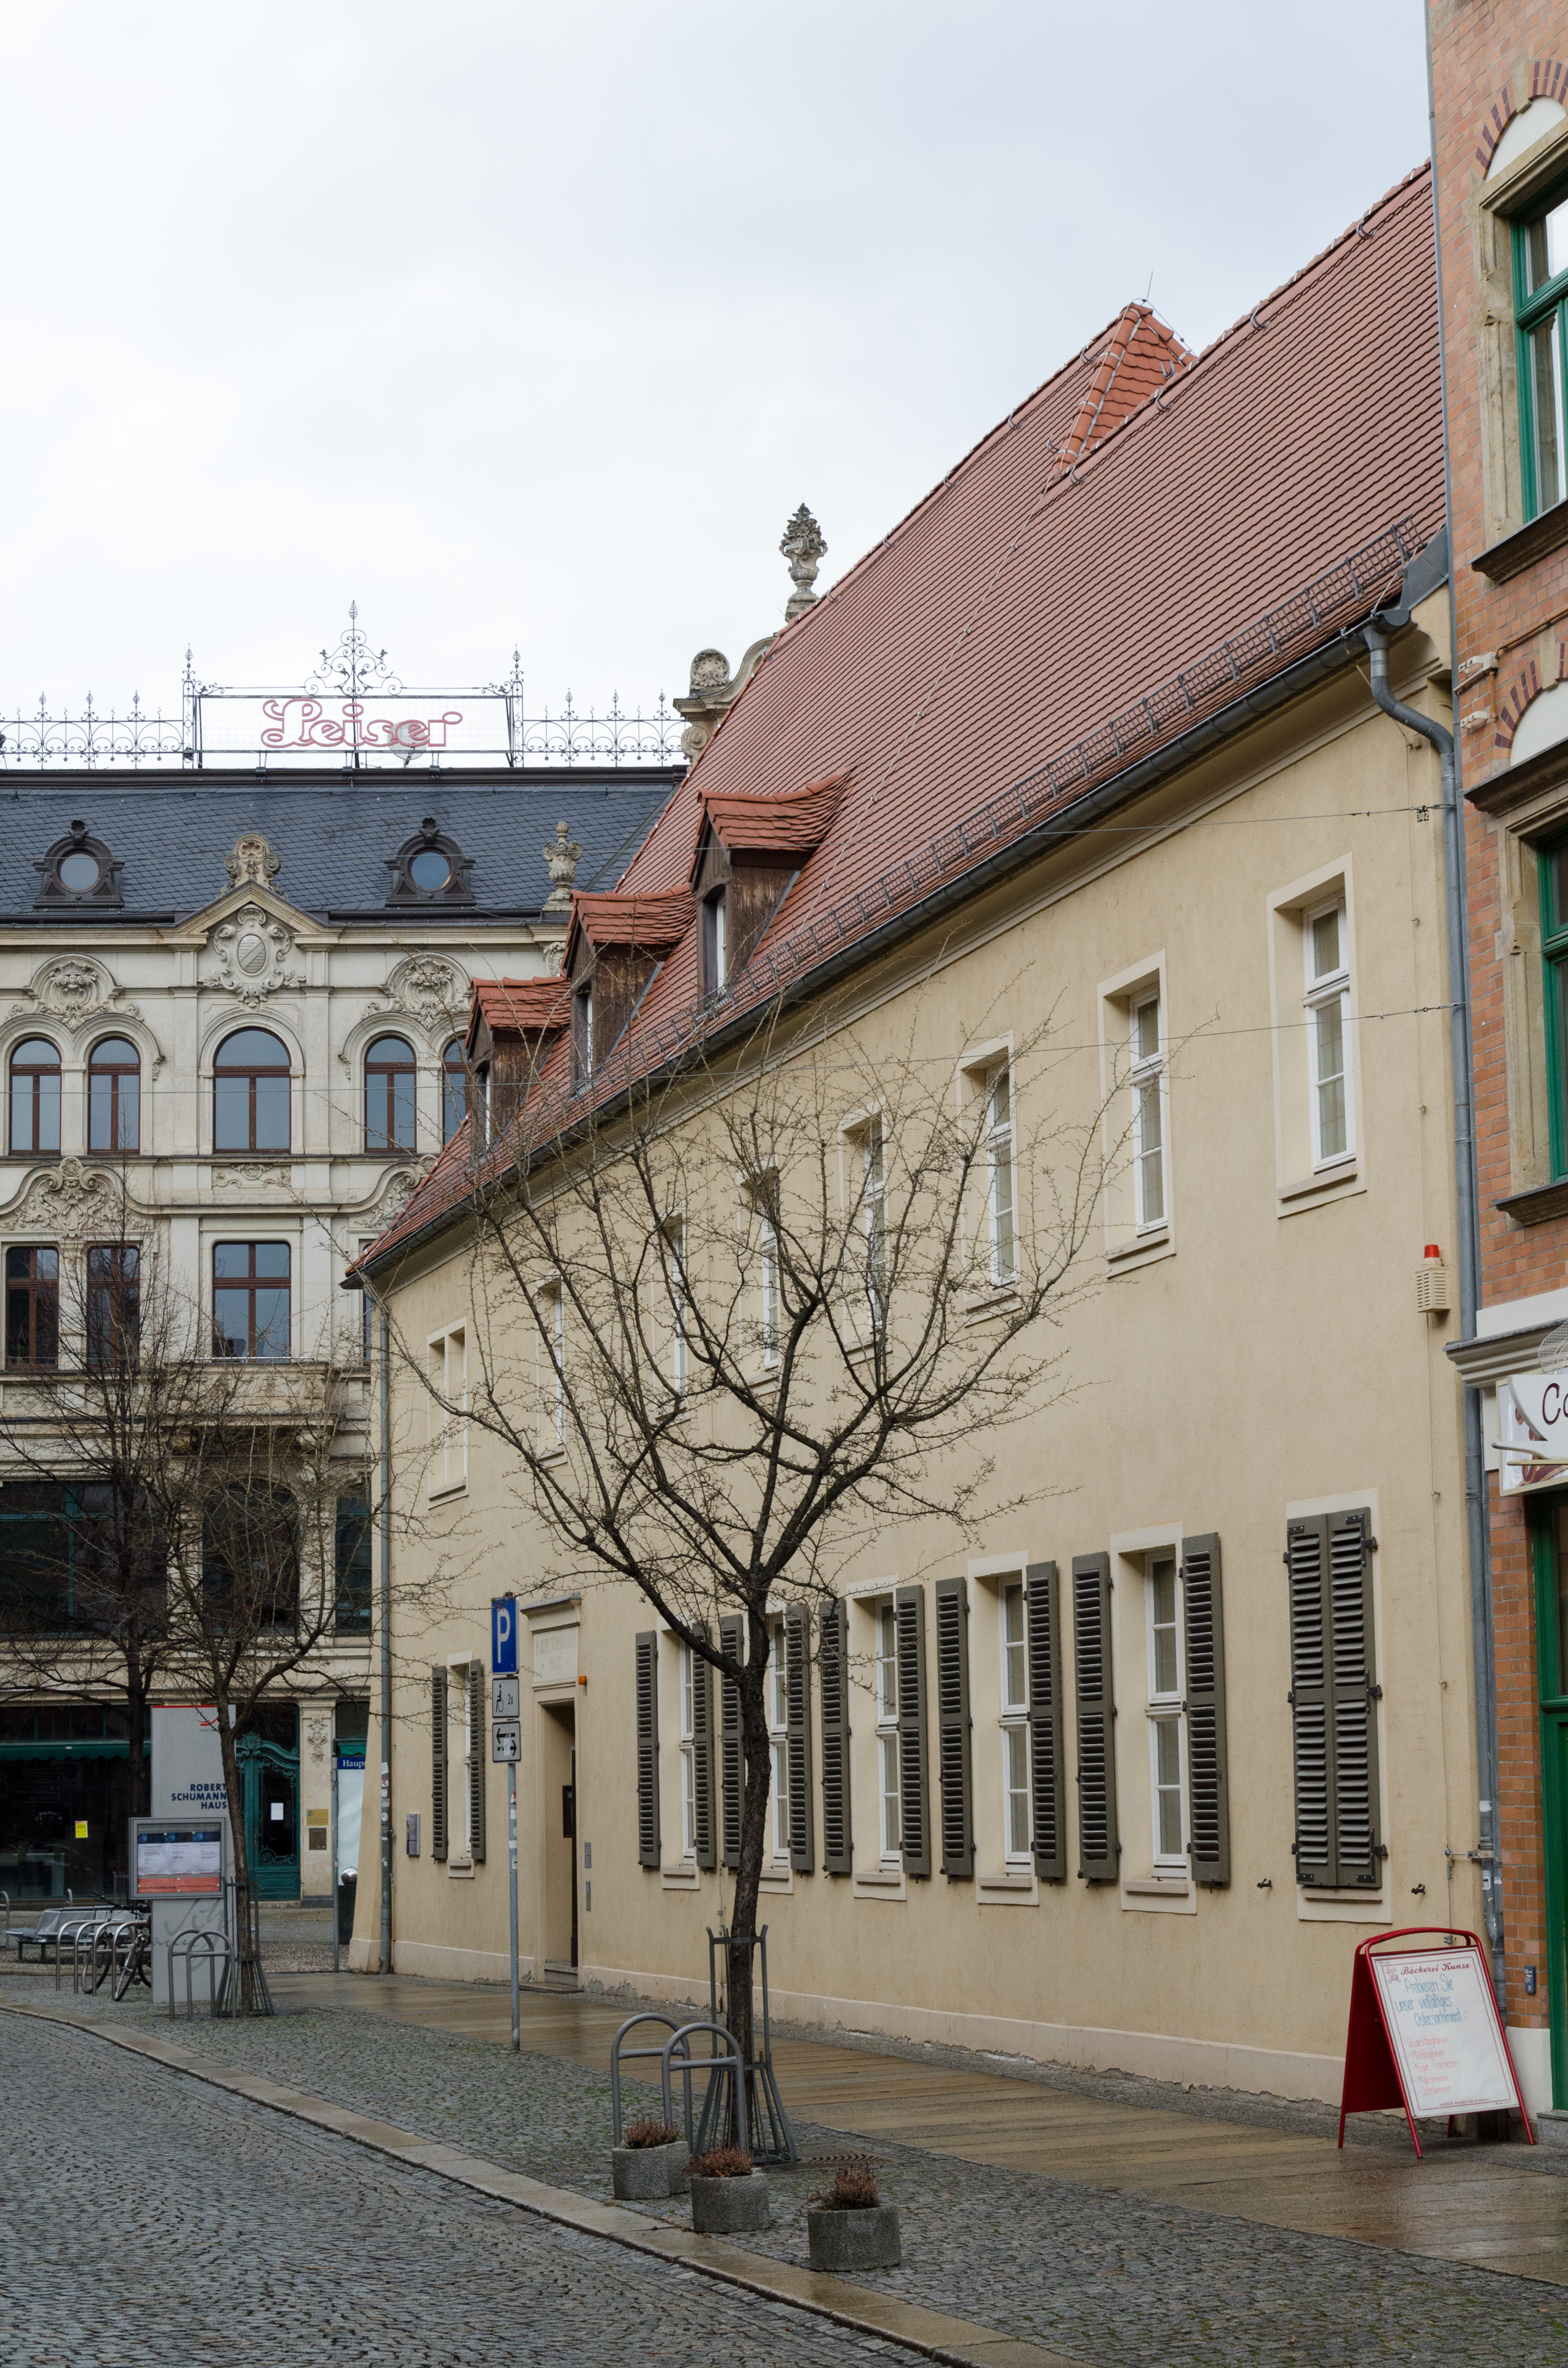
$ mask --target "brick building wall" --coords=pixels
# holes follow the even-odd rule
[[[1568,1219],[1528,1207],[1512,1213],[1494,1205],[1550,1181],[1550,1153],[1540,1121],[1541,1082],[1526,1075],[1539,1021],[1540,962],[1519,923],[1538,892],[1533,861],[1506,791],[1515,733],[1534,700],[1568,677],[1568,524],[1499,581],[1472,564],[1523,529],[1509,222],[1485,203],[1522,165],[1525,109],[1538,100],[1549,137],[1568,93],[1568,7],[1550,0],[1431,0],[1428,13],[1436,129],[1437,203],[1443,270],[1456,615],[1455,655],[1466,822],[1483,1309],[1558,1292],[1568,1282]],[[1549,2018],[1537,1649],[1529,1530],[1525,1501],[1499,1498],[1495,1474],[1490,1483],[1499,1747],[1499,1813],[1510,2023],[1541,2029]],[[1525,1994],[1525,1966],[1540,1968],[1537,1996]]]

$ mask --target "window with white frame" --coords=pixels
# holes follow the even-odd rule
[[[696,1859],[696,1784],[694,1750],[695,1673],[692,1647],[682,1645],[678,1653],[682,1854],[688,1862]]]
[[[540,1290],[538,1299],[540,1333],[541,1442],[546,1451],[564,1445],[565,1425],[564,1354],[565,1302],[563,1286],[558,1281]]]
[[[783,1622],[770,1624],[767,1693],[771,1759],[770,1802],[774,1860],[788,1862],[790,1852],[790,1827],[788,1784],[788,1680]]]
[[[752,1178],[743,1193],[743,1220],[755,1227],[756,1331],[755,1339],[758,1363],[765,1372],[776,1369],[779,1360],[780,1322],[780,1288],[778,1242],[775,1218],[778,1203],[778,1179],[775,1171],[767,1171]]]
[[[1348,946],[1346,903],[1342,899],[1304,915],[1305,993],[1313,1167],[1327,1166],[1348,1156],[1353,1149],[1348,1005]]]
[[[668,1299],[668,1378],[675,1395],[685,1395],[688,1381],[688,1346],[687,1318],[687,1281],[684,1267],[685,1241],[683,1219],[668,1220],[663,1230],[662,1265]]]
[[[1131,1007],[1130,1030],[1135,1224],[1141,1233],[1165,1224],[1166,1214],[1165,1156],[1165,1086],[1159,995],[1157,991],[1136,999]]]
[[[900,1743],[897,1725],[898,1710],[897,1636],[894,1609],[890,1602],[877,1606],[875,1688],[877,1738],[880,1856],[885,1865],[901,1865],[900,1782]]]
[[[990,1242],[990,1275],[993,1284],[1002,1285],[1016,1279],[1015,1178],[1013,1103],[1010,1064],[1005,1061],[988,1074],[985,1083],[985,1112],[988,1217]]]
[[[1145,1586],[1147,1628],[1152,1827],[1154,1872],[1163,1874],[1187,1872],[1181,1667],[1177,1564],[1175,1551],[1150,1555],[1146,1565]]]
[[[865,1248],[865,1295],[868,1321],[872,1331],[880,1331],[886,1317],[886,1258],[885,1152],[883,1122],[881,1113],[873,1113],[861,1130],[858,1140]]]
[[[1002,1767],[1005,1853],[1008,1865],[1028,1865],[1031,1856],[1029,1808],[1027,1654],[1024,1587],[1021,1581],[1005,1583],[1001,1590],[1000,1615]]]
[[[432,1496],[453,1490],[466,1485],[468,1440],[466,1376],[466,1329],[459,1326],[433,1338],[427,1344],[427,1369],[433,1395],[431,1402],[432,1442],[429,1489]]]

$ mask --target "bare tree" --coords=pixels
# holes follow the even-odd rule
[[[236,1911],[236,2009],[248,2013],[266,2000],[254,1950],[253,1891],[237,1736],[265,1700],[298,1671],[335,1626],[338,1503],[347,1497],[369,1520],[373,1481],[364,1419],[365,1367],[332,1337],[315,1358],[290,1360],[287,1332],[262,1304],[241,1345],[172,1282],[151,1225],[137,1233],[124,1198],[119,1238],[78,1251],[51,1251],[28,1321],[31,1389],[0,1416],[0,1456],[47,1504],[37,1552],[16,1561],[0,1615],[8,1630],[6,1647],[24,1682],[61,1691],[114,1683],[131,1713],[132,1769],[140,1775],[142,1723],[153,1683],[214,1705],[233,1842]]]
[[[1041,1325],[1068,1290],[1104,1175],[1099,1110],[1074,1132],[1047,1113],[1045,1035],[974,1064],[922,1056],[929,1014],[916,1007],[900,1040],[871,1044],[831,1012],[789,1042],[772,1010],[722,1065],[696,1053],[680,1072],[579,1120],[581,1105],[534,1091],[503,1144],[473,1153],[471,1292],[474,1319],[465,1405],[445,1397],[415,1347],[401,1354],[453,1422],[465,1415],[508,1449],[517,1480],[577,1577],[633,1583],[677,1637],[737,1691],[744,1772],[733,1930],[755,1934],[772,1774],[766,1691],[771,1608],[782,1598],[825,1606],[856,1548],[893,1521],[935,1521],[946,1549],[1044,1491],[1042,1474],[1001,1474],[1000,1443],[1062,1386]],[[752,2058],[750,1952],[735,1952],[728,1998],[731,2030]],[[1022,1125],[1014,1084],[1028,1069],[1030,1120]],[[740,1622],[741,1651],[726,1650],[718,1621]],[[992,1015],[965,1036],[972,1043],[996,1031]]]

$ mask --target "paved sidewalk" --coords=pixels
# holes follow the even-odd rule
[[[903,2207],[906,2262],[865,2284],[1104,2368],[1211,2368],[1211,2363],[1465,2361],[1560,2364],[1568,2353],[1568,2296],[1537,2281],[1278,2227],[1139,2193],[974,2161],[883,2136],[873,2143],[885,2193]],[[244,2067],[584,2195],[608,2195],[608,2096],[603,2074],[554,2055],[505,2053],[490,2043],[392,2019],[381,1984],[356,1983],[364,1998],[381,1994],[382,2011],[328,2006],[248,2024],[154,2021],[148,2007],[72,2000],[73,2008],[134,2029],[156,2030],[218,2063]],[[778,2226],[747,2247],[792,2263],[805,2260],[803,2204],[824,2173],[811,2168],[778,2178]],[[809,2151],[826,2157],[851,2151],[840,2127],[806,2123],[800,2133]],[[1542,2177],[1531,2188],[1561,2217],[1568,2203],[1568,2182]],[[0,1986],[0,1997],[51,2002],[52,1994],[15,1979]],[[307,1979],[279,1983],[296,2005]],[[1028,2096],[1034,2085],[998,2081],[998,2088]],[[845,2072],[861,2059],[828,2050]],[[891,2059],[863,2059],[887,2074]]]

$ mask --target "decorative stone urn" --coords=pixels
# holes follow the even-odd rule
[[[611,2156],[613,2193],[618,2200],[641,2202],[665,2200],[687,2192],[688,2148],[684,2136],[661,2146],[613,2146]]]
[[[695,2232],[709,2235],[733,2235],[759,2230],[771,2225],[771,2199],[768,2181],[762,2172],[755,2170],[740,2178],[690,2177],[688,2184],[692,2202],[692,2226]]]
[[[862,2208],[807,2207],[810,2265],[815,2270],[838,2273],[900,2266],[902,2257],[898,2206],[885,2203]]]

